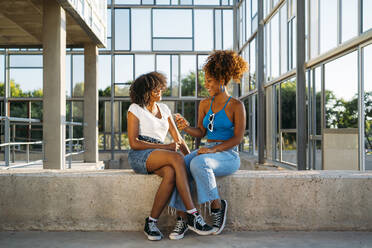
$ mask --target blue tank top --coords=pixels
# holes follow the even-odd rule
[[[225,109],[225,108],[227,104],[231,98],[231,95],[228,100],[226,102],[223,108],[219,112],[215,113],[214,112],[213,128],[212,133],[208,128],[208,126],[210,122],[210,117],[213,113],[212,108],[214,97],[212,99],[210,108],[203,120],[203,127],[206,128],[207,132],[207,138],[213,140],[227,140],[231,138],[234,134],[234,125],[229,119],[226,114]]]

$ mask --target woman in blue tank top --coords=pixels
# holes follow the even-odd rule
[[[211,97],[200,101],[197,127],[191,127],[187,121],[180,114],[175,116],[177,127],[194,137],[201,138],[207,136],[207,145],[185,156],[185,160],[190,182],[195,181],[197,189],[197,195],[199,204],[210,203],[212,217],[215,234],[219,234],[225,226],[227,209],[227,200],[221,200],[219,195],[215,177],[230,175],[239,169],[240,165],[240,160],[237,146],[243,140],[246,122],[245,109],[243,103],[237,99],[231,97],[226,90],[226,86],[232,79],[239,82],[244,72],[248,70],[248,63],[234,51],[216,51],[208,57],[203,69],[205,73],[205,87]],[[169,206],[177,209],[177,222],[173,232],[173,237],[178,233],[181,239],[186,231],[182,232],[181,226],[184,219],[184,213],[185,209],[176,189],[172,195]]]

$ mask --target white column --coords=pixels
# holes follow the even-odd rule
[[[66,15],[64,10],[56,1],[44,0],[43,6],[43,95],[43,136],[45,156],[45,160],[43,164],[43,169],[63,169],[65,166],[65,133],[66,107],[65,77],[66,37]]]
[[[85,146],[84,161],[87,162],[92,162],[96,163],[99,159],[98,152],[98,78],[97,74],[98,70],[98,50],[96,44],[86,44],[84,47],[84,86],[84,122],[88,124],[84,128],[84,142]]]

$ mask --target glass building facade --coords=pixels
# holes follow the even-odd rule
[[[239,0],[110,0],[107,7],[107,47],[99,49],[99,149],[101,153],[117,153],[130,149],[126,132],[126,113],[130,104],[129,87],[132,81],[141,74],[156,70],[166,74],[168,81],[167,89],[164,93],[163,100],[173,111],[183,114],[192,125],[196,125],[198,102],[207,95],[204,85],[203,65],[210,51],[222,49],[234,49],[242,55],[249,64],[250,70],[243,77],[240,84],[230,83],[229,92],[243,101],[247,112],[246,133],[239,150],[257,157],[261,148],[267,161],[298,169],[298,158],[299,130],[297,126],[299,113],[306,112],[306,155],[306,169],[354,169],[359,170],[372,169],[372,69],[372,17],[369,13],[372,8],[370,0],[308,0],[299,2],[292,0]],[[0,98],[4,98],[4,81],[8,80],[10,86],[9,109],[10,116],[42,119],[42,50],[34,48],[2,48],[0,52]],[[66,71],[67,121],[83,122],[84,60],[83,49],[70,47],[67,51]],[[42,127],[37,125],[18,125],[12,130],[15,141],[42,140]],[[304,44],[304,54],[305,82],[297,82],[297,71],[299,44]],[[297,107],[298,83],[305,84],[306,92],[306,108]],[[259,118],[259,98],[260,86],[263,90],[264,118]],[[297,37],[297,23],[305,23],[304,38]],[[185,136],[190,148],[195,149],[201,141]],[[82,137],[83,127],[74,127],[73,132],[75,138]],[[259,141],[259,128],[264,129],[264,143]],[[305,16],[297,15],[298,6],[305,8]],[[4,111],[5,105],[0,101],[0,116]],[[263,39],[259,39],[260,27],[263,33]],[[5,132],[1,125],[1,136]]]

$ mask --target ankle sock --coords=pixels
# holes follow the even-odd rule
[[[154,221],[152,222],[157,222],[159,220],[154,218],[153,219],[150,215],[149,218],[148,216],[149,220]]]
[[[196,214],[198,212],[196,208],[192,209],[185,211],[189,214]]]

